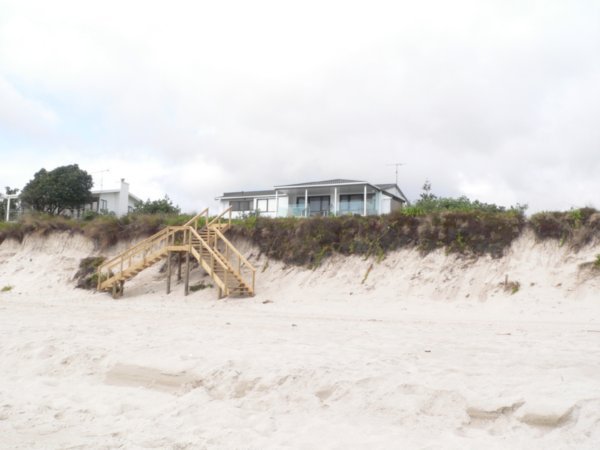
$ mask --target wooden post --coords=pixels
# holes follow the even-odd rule
[[[117,299],[122,297],[123,296],[124,288],[124,282],[123,280],[115,282],[112,286],[112,295],[113,299]]]
[[[172,272],[171,257],[171,253],[169,250],[167,253],[167,278],[166,289],[166,293],[169,294],[171,289],[171,276]]]
[[[178,264],[177,277],[177,281],[181,281],[182,277],[182,253],[180,252],[178,252]]]
[[[190,264],[190,253],[189,250],[186,254],[186,260],[185,281],[185,286],[184,290],[186,297],[189,293],[189,284]]]

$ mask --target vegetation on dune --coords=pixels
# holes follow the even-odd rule
[[[457,211],[445,210],[416,215],[411,211],[400,211],[384,216],[363,217],[355,216],[329,217],[317,217],[309,219],[280,219],[256,218],[235,224],[229,232],[234,236],[248,239],[268,256],[290,264],[319,265],[323,258],[334,253],[383,257],[387,252],[402,248],[413,247],[425,253],[442,247],[449,252],[467,254],[501,256],[503,252],[521,232],[526,223],[522,213],[512,211],[496,212],[478,211]]]
[[[363,217],[359,216],[317,217],[309,219],[295,218],[273,219],[252,217],[236,223],[229,232],[234,236],[248,239],[268,256],[292,264],[316,266],[327,256],[336,253],[347,255],[351,254],[382,257],[388,252],[401,248],[415,248],[424,253],[443,248],[448,252],[479,255],[487,254],[498,258],[522,231],[526,223],[523,205],[507,209],[496,205],[472,201],[465,197],[455,198],[440,198],[432,193],[430,183],[426,182],[419,200],[412,205],[387,215]]]
[[[527,207],[519,205],[508,208],[471,200],[465,197],[453,198],[438,197],[431,193],[431,185],[426,181],[419,199],[412,205],[387,215],[362,217],[349,215],[336,217],[290,218],[269,218],[252,216],[235,221],[228,233],[230,237],[247,239],[259,248],[265,256],[296,265],[317,266],[327,257],[333,254],[373,256],[383,258],[387,252],[402,248],[415,248],[424,254],[442,248],[447,252],[465,255],[500,257],[526,227],[530,227],[538,240],[553,239],[576,250],[600,237],[600,213],[592,208],[575,209],[565,212],[540,212],[526,219],[524,212]],[[168,214],[159,211],[179,211],[166,196],[164,200],[144,203],[136,212],[120,218],[109,215],[92,215],[81,221],[61,216],[41,215],[26,215],[17,223],[0,223],[0,242],[7,238],[22,240],[27,233],[44,235],[58,231],[77,233],[92,239],[100,249],[106,248],[119,242],[143,238],[157,232],[166,226],[183,225],[192,215]],[[138,211],[154,211],[159,213],[143,214]],[[203,217],[198,226],[203,225]],[[600,265],[600,258],[595,264]]]
[[[525,217],[526,205],[517,205],[509,208],[470,200],[466,197],[452,198],[438,197],[432,193],[430,183],[426,181],[419,199],[414,204],[388,215],[367,217],[353,216],[331,217],[317,217],[309,219],[275,219],[251,217],[236,223],[230,232],[234,236],[248,239],[267,256],[287,263],[314,266],[319,265],[323,258],[334,253],[382,257],[388,252],[401,248],[416,248],[425,254],[437,249],[444,249],[449,253],[478,256],[487,254],[495,258],[500,257],[526,227],[531,227],[538,239],[557,239],[572,246],[576,250],[600,237],[600,214],[593,208],[576,209],[566,212],[550,212],[534,214],[528,221]]]
[[[120,218],[110,215],[100,215],[88,220],[78,220],[63,216],[54,216],[43,214],[29,214],[23,216],[19,222],[0,222],[0,243],[6,239],[11,238],[21,242],[25,236],[30,234],[45,235],[54,232],[68,232],[76,234],[80,234],[93,240],[97,246],[102,249],[109,247],[120,241],[126,241],[146,237],[159,231],[166,226],[173,226],[182,225],[190,219],[192,215],[140,214],[130,214]]]
[[[206,282],[202,281],[197,284],[193,285],[190,285],[189,288],[191,292],[195,292],[201,290],[214,287],[213,286],[213,285],[209,283],[204,283]]]
[[[580,248],[591,242],[596,238],[600,237],[600,212],[589,207],[578,209],[574,209],[564,212],[553,211],[536,213],[529,220],[530,225],[539,240],[550,239],[554,239],[558,240],[563,244],[567,243],[576,249]]]
[[[76,287],[84,289],[96,289],[98,282],[97,268],[105,261],[105,257],[99,256],[97,257],[91,257],[85,258],[80,261],[79,268],[74,277],[76,281]]]

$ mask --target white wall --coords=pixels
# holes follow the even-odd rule
[[[391,212],[391,197],[389,197],[385,195],[381,195],[380,204],[380,210],[381,214],[387,214]]]
[[[109,212],[113,212],[118,215],[117,212],[119,204],[119,192],[114,193],[106,193],[100,194],[99,199],[99,208],[101,212],[103,208],[102,203],[104,199],[106,202],[106,210]]]
[[[128,206],[129,208],[129,184],[123,179],[121,179],[120,193],[118,194],[117,207],[115,210],[116,215],[120,217],[121,216],[126,215],[129,211]]]

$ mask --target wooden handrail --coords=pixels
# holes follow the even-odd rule
[[[126,256],[131,253],[135,253],[134,251],[143,246],[148,247],[143,244],[147,244],[151,241],[159,240],[157,238],[164,234],[168,234],[169,229],[166,228],[139,242],[126,250],[112,259],[108,261],[103,263],[98,269],[100,270],[105,268],[105,266],[109,266],[114,262],[118,261]]]
[[[230,250],[238,257],[237,272],[232,265],[227,256],[226,257],[228,265],[234,273],[237,273],[240,278],[244,283],[248,283],[251,290],[251,294],[254,295],[255,285],[255,278],[256,270],[252,264],[243,256],[223,234],[220,230],[215,228],[211,228],[215,233],[216,238],[221,239],[225,243],[226,247],[226,255],[228,255],[228,251]],[[244,277],[241,271],[242,267],[246,267],[250,270],[252,275],[252,279],[251,283],[244,280]]]
[[[208,250],[211,255],[217,260],[223,269],[227,270],[228,268],[227,266],[221,258],[208,244],[198,233],[195,229],[191,228],[190,227],[191,234],[194,234],[195,236],[200,242],[204,248]]]
[[[228,246],[231,251],[237,255],[244,264],[245,266],[249,267],[251,271],[256,271],[256,270],[252,265],[233,245],[223,234],[220,230],[216,229],[214,229],[215,232],[224,243]]]
[[[167,238],[172,234],[178,231],[184,231],[189,228],[186,226],[172,226],[166,228],[143,240],[123,252],[112,259],[104,263],[98,267],[98,271],[104,270],[112,266],[116,263],[128,257],[131,257],[150,247],[155,243],[165,238]]]
[[[233,207],[231,206],[225,210],[215,217],[209,222],[207,223],[207,227],[210,227],[214,222],[219,220],[227,213],[231,213]],[[231,220],[231,214],[229,214],[229,223]]]
[[[202,216],[206,214],[208,220],[208,213],[209,209],[207,208],[206,207],[203,211],[194,216],[194,217],[184,224],[184,226],[191,226],[193,222],[194,223],[197,222],[200,218]],[[197,227],[198,226],[194,227],[197,228]]]

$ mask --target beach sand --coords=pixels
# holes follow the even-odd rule
[[[593,246],[575,254],[555,243],[536,244],[531,236],[520,237],[505,258],[470,260],[437,252],[424,257],[409,249],[393,253],[380,263],[368,259],[334,257],[314,271],[290,267],[260,258],[250,246],[243,249],[258,266],[256,298],[217,300],[215,289],[205,289],[183,297],[183,285],[175,283],[172,294],[166,296],[164,277],[155,265],[126,284],[123,299],[75,289],[72,278],[80,259],[95,252],[93,245],[81,237],[59,234],[48,237],[27,237],[21,245],[9,240],[0,245],[0,287],[13,286],[0,294],[0,448],[349,449],[375,448],[472,449],[600,449],[600,277],[579,264],[591,261],[600,249]],[[506,276],[520,284],[517,293],[506,292],[502,284]],[[211,281],[195,269],[192,282]]]

